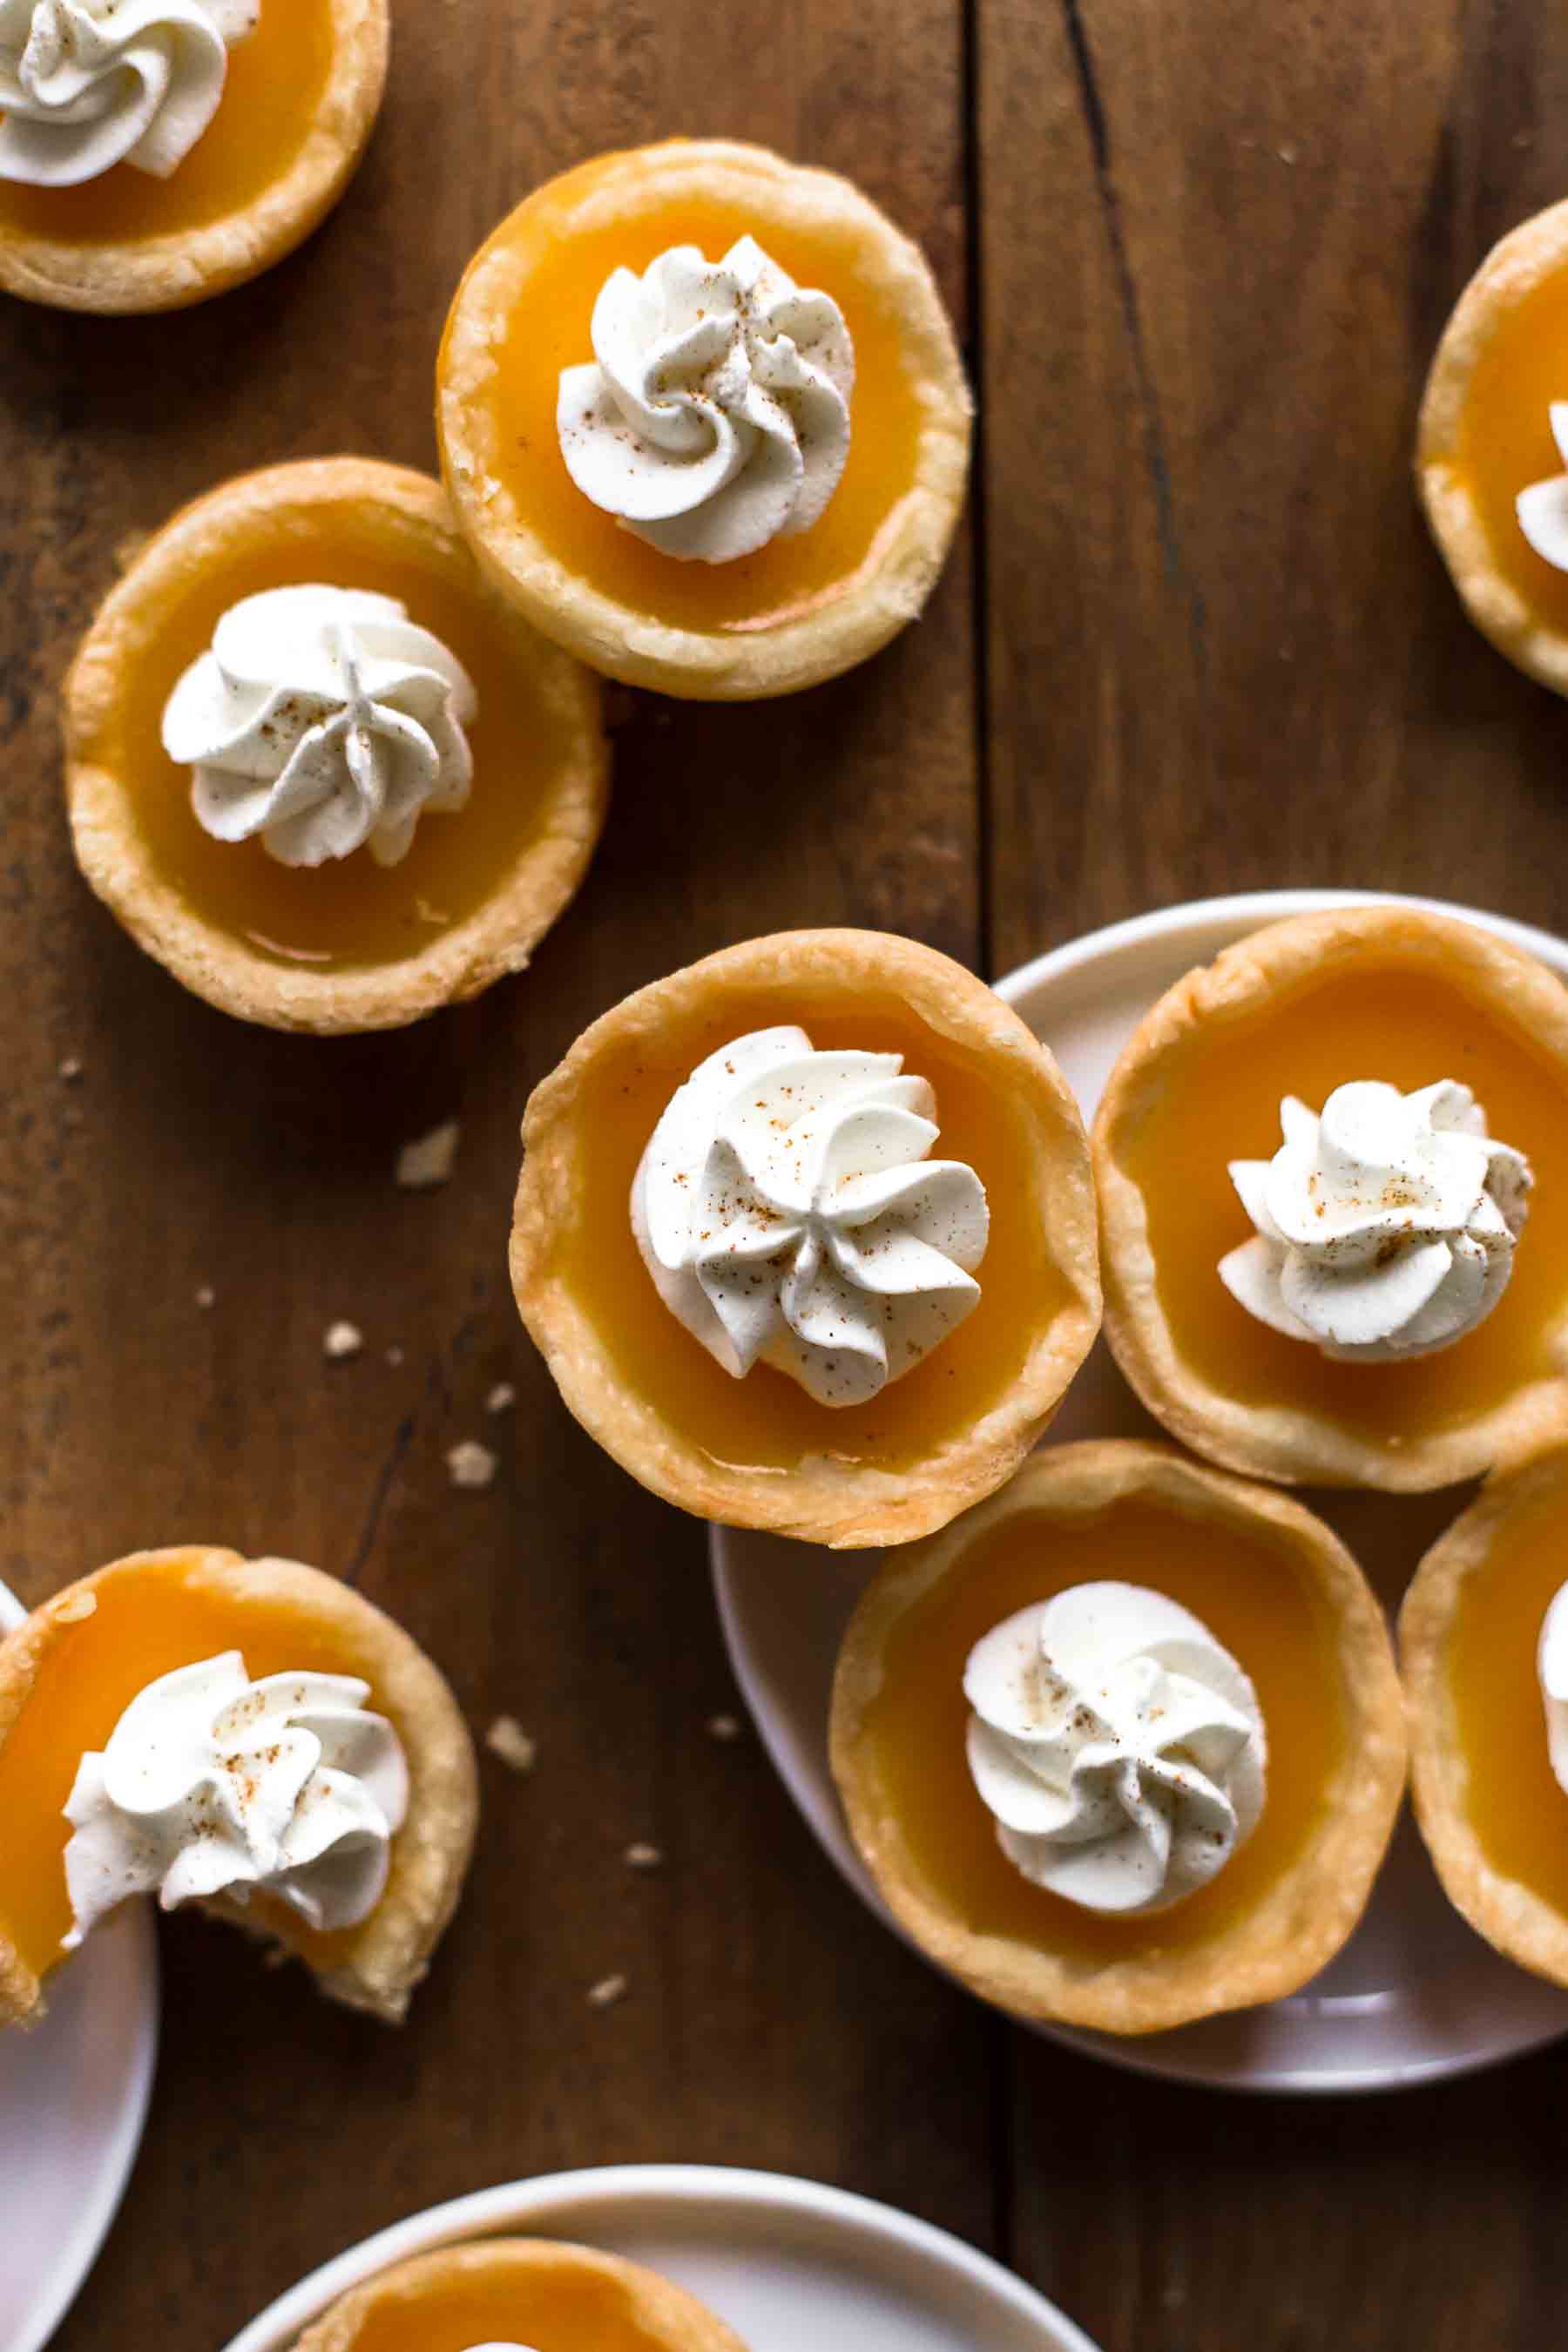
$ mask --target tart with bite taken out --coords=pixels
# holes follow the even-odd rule
[[[472,1846],[478,1812],[476,1761],[466,1725],[441,1674],[394,1622],[340,1580],[296,1562],[186,1546],[131,1555],[63,1589],[0,1643],[0,2025],[41,2015],[49,1978],[105,1914],[129,1896],[154,1894],[165,1908],[194,1900],[301,1958],[328,1995],[392,2022],[399,2021],[458,1900]]]

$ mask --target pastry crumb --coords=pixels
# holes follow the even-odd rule
[[[322,1342],[323,1353],[331,1360],[342,1360],[358,1354],[363,1347],[363,1338],[360,1328],[351,1322],[341,1319],[331,1324],[324,1334]]]
[[[1295,146],[1289,144],[1281,144],[1276,150],[1278,159],[1284,164],[1294,165],[1298,159],[1298,151]]]
[[[624,1974],[614,1973],[600,1979],[589,1989],[587,1999],[590,2005],[598,2009],[610,2007],[624,1999],[628,1990],[628,1979]]]
[[[733,1742],[739,1738],[741,1727],[738,1718],[733,1714],[721,1713],[710,1717],[707,1726],[709,1736],[716,1741],[722,1743]]]
[[[202,1284],[194,1294],[195,1304],[201,1310],[210,1310],[216,1303],[216,1290],[211,1284]]]
[[[493,1721],[485,1736],[485,1746],[511,1769],[520,1774],[531,1773],[537,1759],[537,1742],[524,1731],[516,1718],[510,1715],[501,1715]]]
[[[637,1870],[650,1871],[661,1866],[664,1857],[660,1848],[650,1843],[638,1841],[627,1846],[624,1857],[627,1865]]]
[[[405,1360],[405,1350],[401,1346],[395,1343],[387,1347],[384,1352],[385,1362],[394,1369],[401,1366]]]
[[[485,1407],[487,1413],[496,1415],[510,1410],[516,1402],[516,1390],[512,1382],[500,1381],[493,1385],[486,1397]]]
[[[81,1057],[72,1055],[63,1058],[58,1066],[58,1075],[60,1079],[68,1083],[78,1081],[83,1074],[84,1065]]]
[[[459,1133],[458,1122],[455,1119],[442,1123],[429,1132],[401,1146],[395,1168],[395,1183],[406,1189],[428,1189],[446,1183],[453,1174]]]
[[[451,1484],[461,1488],[480,1489],[488,1486],[493,1479],[498,1465],[498,1457],[490,1449],[473,1440],[464,1440],[447,1449],[446,1457]]]

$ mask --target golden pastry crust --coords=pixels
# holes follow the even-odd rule
[[[1075,1101],[1053,1058],[1014,1012],[962,965],[919,943],[885,933],[826,929],[776,934],[726,949],[641,990],[594,1023],[529,1099],[522,1129],[524,1153],[511,1234],[510,1275],[521,1314],[574,1414],[604,1448],[654,1493],[695,1515],[839,1548],[886,1545],[929,1533],[1006,1479],[1049,1422],[1098,1332],[1100,1308],[1096,1212],[1085,1136]],[[628,1392],[600,1333],[559,1270],[554,1244],[593,1139],[580,1113],[584,1082],[601,1057],[660,1033],[705,1004],[766,986],[787,991],[808,1027],[814,1008],[852,1005],[858,989],[897,996],[934,1033],[984,1056],[998,1088],[1029,1109],[1033,1192],[1052,1259],[1065,1284],[1064,1301],[1040,1321],[1018,1380],[977,1422],[910,1470],[896,1473],[824,1453],[791,1469],[755,1469],[721,1462],[681,1434],[654,1399]]]
[[[1135,2036],[1280,1998],[1300,1988],[1341,1949],[1362,1916],[1394,1826],[1406,1774],[1399,1682],[1384,1619],[1355,1560],[1327,1527],[1296,1500],[1195,1463],[1163,1445],[1110,1439],[1044,1448],[1009,1486],[942,1534],[889,1559],[863,1598],[845,1636],[835,1681],[830,1735],[832,1766],[854,1838],[893,1915],[926,1955],[989,2002],[1020,2017]],[[1347,1727],[1342,1759],[1323,1795],[1320,1831],[1256,1906],[1204,1943],[1161,1947],[1118,1960],[1073,1961],[1018,1938],[977,1933],[934,1895],[910,1856],[900,1823],[881,1786],[865,1734],[866,1717],[882,1685],[890,1642],[903,1617],[942,1580],[962,1575],[971,1547],[1012,1517],[1050,1515],[1077,1526],[1132,1496],[1226,1530],[1267,1528],[1282,1541],[1334,1627]]]
[[[404,1748],[410,1781],[407,1818],[395,1841],[387,1886],[374,1911],[359,1927],[327,1938],[331,1957],[318,1961],[310,1932],[289,1907],[258,1900],[246,1907],[217,1898],[203,1906],[305,1960],[327,1995],[391,2023],[399,2022],[459,1899],[479,1821],[478,1773],[472,1741],[452,1693],[437,1667],[393,1620],[338,1579],[300,1563],[270,1557],[250,1560],[221,1548],[180,1547],[130,1555],[63,1589],[0,1643],[0,1749],[25,1709],[43,1659],[96,1609],[99,1591],[168,1563],[184,1564],[193,1589],[235,1609],[236,1645],[242,1648],[246,1605],[284,1603],[308,1614],[372,1686],[374,1706],[392,1721]],[[0,1933],[0,2024],[34,2021],[44,2013],[44,1986]]]
[[[1457,459],[1466,407],[1478,366],[1515,309],[1544,281],[1568,268],[1568,200],[1563,200],[1520,225],[1495,246],[1469,282],[1447,321],[1429,371],[1419,415],[1415,453],[1416,483],[1431,531],[1471,620],[1497,648],[1528,675],[1560,694],[1568,694],[1568,635],[1541,619],[1499,567],[1470,483]]]
[[[416,2327],[426,2308],[437,2326],[442,2304],[477,2290],[515,2290],[520,2299],[516,2327],[529,2329],[530,2297],[567,2294],[591,2297],[598,2329],[616,2328],[616,2340],[636,2341],[641,2352],[747,2352],[740,2338],[712,2313],[668,2278],[614,2254],[555,2240],[500,2239],[441,2249],[407,2260],[349,2292],[301,2334],[295,2352],[353,2352],[380,2320]]]
[[[157,312],[188,307],[260,274],[300,244],[335,205],[362,157],[380,108],[386,79],[390,40],[389,0],[330,0],[333,52],[326,87],[304,142],[288,170],[250,202],[200,227],[120,243],[42,238],[0,225],[0,289],[37,304],[104,315]]]
[[[1166,1091],[1200,1069],[1205,1033],[1289,992],[1318,972],[1392,960],[1454,983],[1555,1059],[1568,1087],[1568,992],[1544,965],[1496,933],[1414,907],[1382,904],[1304,915],[1265,927],[1184,976],[1150,1012],[1122,1052],[1103,1094],[1091,1137],[1102,1223],[1106,1335],[1120,1368],[1150,1412],[1184,1444],[1233,1470],[1287,1482],[1426,1491],[1479,1475],[1562,1408],[1563,1380],[1526,1384],[1503,1405],[1391,1448],[1304,1406],[1247,1404],[1211,1388],[1187,1364],[1161,1304],[1142,1192],[1122,1164],[1129,1145]]]
[[[442,488],[432,477],[375,460],[344,457],[287,464],[232,479],[180,511],[149,541],[100,608],[65,682],[66,794],[75,851],[86,878],[139,944],[187,987],[226,1013],[271,1027],[327,1034],[404,1025],[447,1003],[463,1002],[528,963],[534,946],[578,889],[603,825],[609,789],[598,679],[530,628],[485,587],[455,526]],[[116,765],[112,730],[125,680],[155,646],[185,583],[206,564],[288,531],[291,518],[348,501],[374,509],[390,544],[440,570],[479,600],[508,639],[518,670],[558,720],[570,750],[542,797],[539,825],[481,906],[416,954],[390,963],[335,971],[281,964],[192,906],[148,857],[136,819],[133,791]]]
[[[653,179],[663,194],[732,202],[752,210],[763,237],[770,221],[807,228],[831,221],[853,226],[877,295],[900,322],[906,364],[919,389],[922,420],[913,487],[852,584],[815,607],[767,628],[704,630],[668,625],[591,587],[550,552],[499,477],[488,394],[498,328],[526,298],[530,262],[516,246],[514,227],[528,204],[503,221],[470,262],[450,310],[438,365],[437,419],[444,475],[460,521],[487,572],[540,629],[608,677],[691,699],[752,699],[795,691],[838,675],[876,653],[921,611],[950,548],[966,487],[973,406],[951,324],[923,253],[848,181],[821,169],[798,166],[763,148],[732,141],[671,141],[597,159],[582,171],[585,184],[577,217],[586,231],[637,214]]]
[[[1519,1520],[1568,1498],[1568,1444],[1560,1429],[1546,1450],[1500,1471],[1425,1557],[1407,1591],[1398,1620],[1398,1650],[1406,1698],[1414,1811],[1440,1880],[1455,1907],[1500,1953],[1539,1975],[1568,1987],[1568,1917],[1530,1888],[1507,1876],[1492,1864],[1471,1822],[1468,1803],[1468,1763],[1459,1737],[1448,1673],[1448,1655],[1458,1610],[1470,1580],[1487,1577],[1500,1537]],[[1544,1720],[1534,1727],[1534,1737],[1546,1738]]]

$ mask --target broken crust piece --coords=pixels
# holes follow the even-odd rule
[[[471,1738],[451,1691],[435,1665],[393,1620],[335,1578],[300,1563],[196,1546],[132,1554],[65,1588],[0,1643],[0,1814],[8,1829],[0,1849],[0,2025],[37,2021],[72,1916],[62,1862],[69,1830],[62,1811],[83,1752],[102,1748],[131,1699],[161,1674],[231,1648],[240,1650],[252,1676],[309,1668],[360,1676],[401,1740],[410,1777],[407,1817],[394,1841],[388,1885],[372,1914],[356,1927],[327,1935],[310,1930],[289,1907],[258,1895],[247,1906],[220,1895],[203,1906],[303,1960],[330,1998],[398,2023],[459,1898],[479,1818],[477,1772]]]

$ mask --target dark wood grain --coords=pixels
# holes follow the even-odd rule
[[[897,1948],[843,1895],[751,1738],[716,1743],[708,1719],[738,1707],[713,1621],[703,1529],[647,1498],[571,1425],[517,1321],[503,1263],[523,1098],[581,1026],[634,985],[727,940],[799,921],[900,925],[979,962],[977,793],[967,564],[955,561],[921,628],[858,679],[760,715],[616,697],[616,806],[590,883],[522,980],[404,1035],[325,1045],[242,1029],[184,995],[121,935],[75,877],[59,805],[53,689],[124,540],[216,478],[276,457],[351,447],[430,466],[434,353],[447,299],[469,252],[502,211],[547,173],[603,147],[681,131],[741,132],[851,172],[930,247],[956,312],[965,310],[961,24],[948,0],[715,13],[701,6],[445,4],[397,8],[392,89],[363,171],[333,220],[291,261],[250,289],[173,320],[116,325],[9,310],[3,407],[5,581],[0,635],[7,720],[4,878],[8,1141],[0,1179],[13,1312],[5,1324],[3,1574],[33,1598],[130,1546],[193,1537],[293,1553],[348,1575],[400,1617],[449,1673],[477,1734],[506,1710],[540,1741],[531,1779],[484,1759],[485,1822],[470,1890],[405,2032],[394,2035],[326,2008],[294,1971],[266,1972],[224,1931],[182,1917],[163,1934],[167,2027],[150,2132],[121,2218],[59,2344],[65,2352],[116,2342],[207,2352],[304,2270],[369,2230],[446,2195],[558,2166],[649,2158],[755,2163],[853,2183],[984,2240],[991,2233],[1000,2032]],[[462,1120],[458,1173],[442,1193],[411,1197],[391,1181],[396,1145],[447,1115]],[[452,1489],[443,1449],[467,1435],[500,1446],[501,1473],[484,1494]],[[329,1364],[321,1341],[338,1316],[363,1329],[362,1356]],[[504,1377],[520,1391],[505,1423],[487,1420],[483,1398]],[[592,2009],[589,1988],[614,1972],[629,1984],[618,2006]],[[646,1838],[665,1853],[658,1872],[628,1869],[625,1847]]]
[[[789,923],[852,920],[908,930],[994,971],[1098,921],[1200,893],[1284,882],[1360,882],[1447,891],[1562,928],[1568,836],[1561,706],[1512,673],[1464,625],[1407,491],[1408,443],[1425,363],[1449,301],[1491,238],[1568,183],[1568,24],[1550,1],[1370,0],[1355,10],[1266,0],[807,0],[747,12],[677,0],[437,0],[399,9],[389,103],[357,184],[320,236],[258,285],[167,322],[79,321],[11,308],[0,394],[0,718],[5,732],[0,948],[9,997],[0,1217],[8,1269],[0,1572],[32,1598],[130,1546],[191,1537],[291,1551],[347,1575],[399,1615],[447,1668],[476,1731],[510,1711],[540,1740],[531,1778],[484,1759],[486,1822],[468,1896],[402,2035],[344,2018],[194,1918],[164,1927],[167,2030],[151,2131],[120,2222],[58,2345],[207,2352],[307,2266],[405,2210],[520,2172],[641,2157],[753,2162],[847,2181],[1004,2249],[1113,2352],[1543,2352],[1561,2336],[1568,2074],[1556,2055],[1442,2090],[1361,2104],[1241,2102],[1131,2079],[1002,2028],[940,1985],[844,1895],[751,1740],[715,1743],[707,1721],[735,1706],[710,1605],[701,1530],[642,1495],[572,1426],[516,1324],[502,1259],[522,1098],[587,1020],[639,982],[724,941]],[[433,354],[451,285],[492,220],[546,173],[600,148],[680,131],[744,134],[851,172],[928,246],[984,390],[985,460],[967,535],[920,628],[853,678],[760,714],[616,695],[616,806],[588,886],[521,980],[402,1036],[325,1045],[240,1029],[185,996],[128,944],[76,879],[59,812],[53,690],[120,549],[193,492],[252,463],[347,447],[430,466]],[[397,1144],[447,1115],[463,1127],[453,1184],[416,1198],[391,1182]],[[493,1488],[455,1493],[443,1450],[478,1434],[503,1455]],[[363,1354],[329,1365],[321,1339],[340,1315],[363,1328]],[[482,1409],[499,1379],[519,1391],[504,1423]],[[615,1972],[628,1995],[600,2011],[587,1990]],[[639,1838],[667,1857],[646,1875],[623,1860]]]
[[[1511,671],[1467,625],[1410,496],[1409,453],[1424,372],[1449,305],[1491,241],[1568,182],[1568,22],[1556,8],[1376,0],[1359,7],[982,0],[978,12],[979,247],[986,450],[984,570],[992,957],[997,971],[1099,922],[1206,893],[1289,884],[1372,885],[1452,896],[1561,929],[1568,912],[1563,705]],[[1012,2058],[1011,2252],[1111,2352],[1235,2352],[1260,2344],[1289,2352],[1542,2352],[1559,2336],[1565,2062],[1552,2053],[1477,2082],[1359,2104],[1240,2101],[1110,2074],[1020,2036]]]

